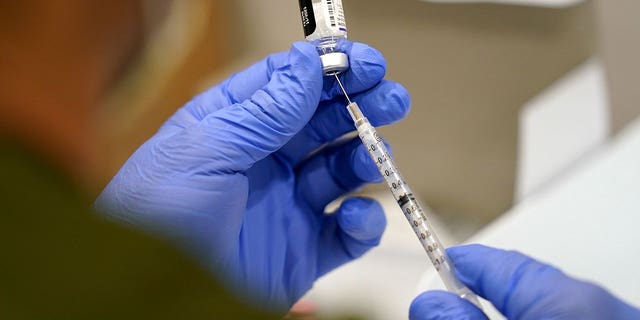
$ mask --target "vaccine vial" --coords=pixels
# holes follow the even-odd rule
[[[323,72],[325,76],[330,76],[344,72],[349,68],[348,56],[344,53],[338,50],[338,45],[340,41],[347,38],[347,31],[343,8],[341,0],[299,0],[302,22],[306,40],[314,44],[319,53],[323,68]]]

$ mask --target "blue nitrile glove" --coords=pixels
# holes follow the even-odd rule
[[[237,291],[271,307],[288,308],[309,289],[317,278],[337,267],[360,256],[378,244],[386,225],[385,217],[379,203],[363,198],[348,198],[333,215],[323,215],[324,207],[334,199],[367,183],[381,181],[375,166],[358,140],[333,141],[354,129],[336,80],[323,77],[319,57],[313,45],[300,42],[293,45],[290,51],[272,55],[195,98],[174,114],[155,135],[135,152],[109,184],[96,202],[96,207],[111,216],[175,241],[225,277]],[[350,57],[350,70],[341,75],[347,90],[363,109],[374,125],[388,124],[403,118],[409,110],[409,94],[399,84],[383,80],[386,67],[380,52],[363,44],[346,42],[341,47]]]
[[[515,320],[540,319],[558,320],[589,319],[640,319],[640,311],[618,299],[605,290],[593,284],[568,277],[556,268],[539,262],[518,252],[501,250],[479,245],[468,245],[448,249],[447,251],[456,267],[460,279],[472,290],[492,303],[506,318]],[[460,319],[488,319],[483,313],[471,303],[451,293],[440,291],[432,291],[421,294],[413,302],[409,311],[411,320]]]

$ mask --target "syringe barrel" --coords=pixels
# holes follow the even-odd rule
[[[481,308],[479,301],[473,292],[456,278],[454,266],[447,254],[444,247],[435,233],[426,216],[424,207],[417,201],[413,193],[400,172],[377,130],[371,125],[356,103],[350,103],[347,107],[356,127],[361,140],[385,181],[406,218],[427,254],[431,262],[440,276],[448,290],[469,301]]]
[[[345,71],[349,68],[349,64],[347,55],[339,50],[339,42],[347,38],[347,30],[343,7],[341,0],[299,0],[302,23],[306,40],[313,43],[319,52],[323,67],[324,74],[328,76],[341,73]]]

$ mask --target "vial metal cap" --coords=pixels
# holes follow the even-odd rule
[[[341,73],[345,71],[349,68],[349,64],[348,57],[345,53],[339,52],[334,52],[330,53],[324,54],[320,56],[323,69],[324,76],[329,76]]]

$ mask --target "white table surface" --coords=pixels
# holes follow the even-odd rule
[[[640,306],[640,277],[636,274],[640,267],[640,119],[611,142],[601,148],[590,158],[568,172],[552,185],[529,197],[496,221],[486,227],[468,241],[508,249],[515,249],[562,269],[571,276],[589,280],[604,287],[622,299],[636,306]],[[416,293],[431,289],[442,289],[442,284],[433,270],[426,269]],[[501,318],[495,311],[488,311],[492,319]]]

